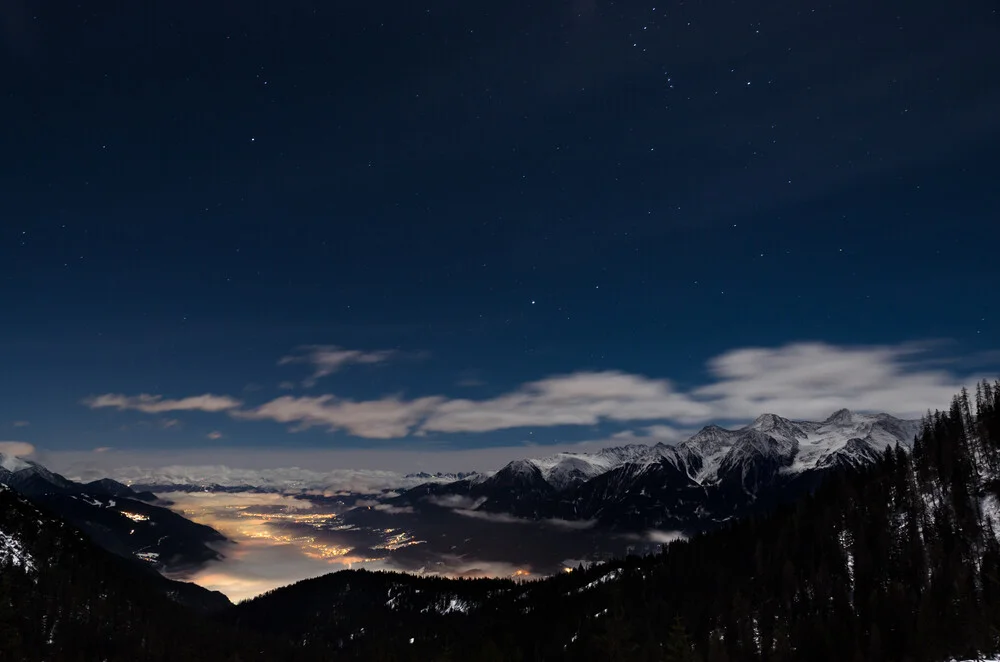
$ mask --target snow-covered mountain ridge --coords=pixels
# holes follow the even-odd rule
[[[744,427],[729,429],[711,424],[680,444],[630,445],[603,449],[595,453],[562,452],[544,458],[514,460],[487,478],[423,484],[402,494],[393,504],[418,508],[461,501],[486,514],[502,514],[528,520],[582,521],[591,526],[627,531],[698,532],[728,520],[764,510],[816,489],[829,469],[869,466],[890,446],[911,447],[920,422],[898,419],[886,414],[863,414],[842,410],[821,421],[792,420],[766,413]]]
[[[654,464],[666,461],[683,470],[698,484],[716,484],[731,472],[744,470],[747,464],[768,456],[780,464],[784,472],[795,473],[847,464],[856,465],[866,463],[874,452],[879,452],[898,443],[909,448],[919,427],[919,421],[898,419],[887,414],[861,414],[842,409],[821,422],[786,419],[771,413],[761,415],[751,423],[738,429],[728,429],[713,425],[707,426],[687,440],[676,445],[659,444],[653,445],[636,444],[604,449],[596,453],[565,452],[542,458],[515,461],[524,471],[527,465],[537,468],[546,482],[557,490],[562,490],[627,464]]]

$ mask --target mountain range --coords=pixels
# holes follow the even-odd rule
[[[629,445],[604,449],[596,453],[561,453],[539,459],[514,460],[492,475],[477,474],[454,481],[428,483],[406,491],[394,501],[394,505],[426,508],[461,504],[461,508],[487,513],[506,513],[520,518],[574,521],[621,530],[663,530],[696,531],[794,497],[815,488],[822,476],[834,469],[871,465],[887,447],[911,448],[920,421],[902,420],[886,414],[860,414],[844,409],[819,422],[786,419],[773,414],[763,414],[748,425],[735,430],[710,425],[680,444]]]

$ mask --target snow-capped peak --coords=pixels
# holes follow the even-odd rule
[[[732,445],[737,432],[723,428],[717,425],[710,425],[705,427],[686,441],[682,442],[679,446],[695,452],[704,457],[711,457],[725,451]]]
[[[782,437],[788,439],[798,439],[806,436],[806,432],[797,423],[773,414],[767,413],[760,416],[751,424],[746,428],[757,430],[769,434]]]
[[[786,422],[786,419],[771,413],[764,413],[757,417],[754,421],[751,427],[758,429],[767,429],[777,427]]]
[[[651,446],[640,444],[633,444],[624,446],[607,448],[595,453],[562,452],[551,456],[526,461],[539,470],[546,482],[558,489],[563,489],[576,483],[586,481],[623,464],[634,462],[658,461],[663,446]]]
[[[828,425],[848,425],[854,422],[854,414],[848,409],[844,408],[835,412],[822,423]]]
[[[0,468],[13,473],[32,467],[32,464],[16,456],[0,453]]]

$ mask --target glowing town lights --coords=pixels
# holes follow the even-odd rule
[[[260,513],[249,511],[241,511],[237,513],[241,517],[253,518],[268,521],[297,523],[314,525],[327,522],[331,520],[336,519],[337,515],[333,513],[313,513],[309,514],[287,513]]]
[[[316,559],[336,559],[348,555],[352,548],[346,547],[329,546],[318,543],[307,544],[307,551],[302,552],[308,557]]]
[[[427,541],[416,540],[409,534],[405,532],[401,532],[387,538],[384,542],[373,546],[372,549],[384,549],[389,551],[393,551],[405,547],[424,543]],[[385,532],[393,531],[396,529],[389,529]]]
[[[121,515],[135,522],[139,522],[148,521],[150,517],[137,513],[128,512],[124,511],[121,511]]]

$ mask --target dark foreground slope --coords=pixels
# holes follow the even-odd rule
[[[165,507],[153,503],[158,498],[150,492],[138,492],[127,486],[110,479],[81,483],[70,480],[35,462],[0,454],[0,484],[5,484],[81,530],[97,545],[120,556],[168,572],[184,570],[219,558],[219,554],[211,545],[227,540],[220,533],[207,526],[190,521]]]
[[[981,386],[975,397],[958,396],[948,411],[927,417],[910,456],[901,448],[888,449],[871,469],[838,473],[814,494],[770,515],[752,518],[685,542],[674,543],[656,557],[626,559],[534,583],[449,581],[384,573],[346,572],[300,583],[238,606],[220,617],[250,632],[271,631],[333,658],[403,660],[817,660],[911,660],[915,662],[968,658],[1000,650],[1000,548],[996,536],[1000,519],[1000,384]]]
[[[206,618],[203,613],[170,599],[198,605],[200,600],[215,601],[203,588],[172,581],[95,546],[84,534],[64,520],[43,511],[12,490],[0,484],[0,660],[11,662],[44,660],[48,662],[79,661],[201,661],[313,659],[300,652],[293,654],[289,646],[264,642],[256,635],[238,634]]]

